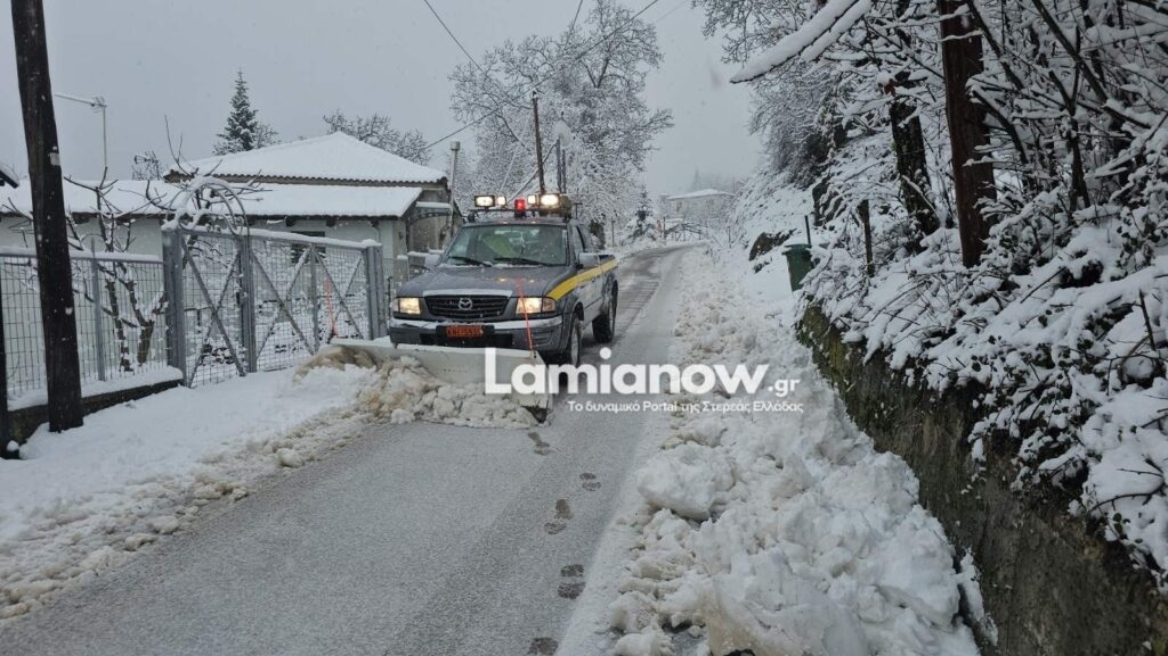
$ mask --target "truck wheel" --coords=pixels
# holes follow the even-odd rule
[[[572,315],[571,331],[568,340],[568,342],[564,349],[558,353],[556,359],[559,364],[564,364],[578,366],[580,362],[582,347],[583,322],[577,315]]]
[[[615,336],[615,326],[618,297],[616,289],[613,289],[609,300],[608,307],[605,313],[593,320],[592,325],[593,335],[596,341],[603,344],[611,343]]]

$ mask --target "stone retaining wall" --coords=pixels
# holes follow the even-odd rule
[[[857,424],[873,438],[879,448],[902,456],[920,478],[920,502],[941,521],[960,554],[972,549],[981,574],[981,587],[987,611],[999,630],[996,647],[981,630],[978,636],[984,654],[1006,656],[1168,655],[1168,605],[1146,574],[1133,569],[1122,547],[1103,540],[1097,527],[1065,512],[1071,498],[1051,491],[1012,492],[1010,486],[1017,473],[1014,444],[987,444],[985,468],[978,477],[965,438],[979,417],[972,408],[969,390],[940,395],[907,383],[878,356],[865,363],[862,350],[843,342],[841,333],[815,307],[808,310],[800,323],[800,340],[811,348],[819,370],[837,389]]]

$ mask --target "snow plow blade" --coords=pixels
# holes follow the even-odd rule
[[[432,375],[440,380],[454,384],[485,384],[486,349],[404,344],[394,344],[388,340],[378,341],[351,339],[335,339],[329,344],[365,353],[378,363],[394,358],[409,357],[416,360]],[[495,373],[494,380],[501,384],[510,383],[513,371],[520,365],[543,365],[544,361],[538,353],[514,349],[496,348],[495,353]],[[550,394],[524,394],[513,391],[509,395],[515,402],[529,410],[540,421],[544,420],[552,402]]]

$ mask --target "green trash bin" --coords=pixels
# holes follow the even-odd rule
[[[800,290],[804,279],[814,266],[809,244],[794,244],[786,247],[783,252],[788,265],[792,291]]]

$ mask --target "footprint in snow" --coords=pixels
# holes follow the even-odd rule
[[[554,654],[558,647],[558,642],[551,638],[542,637],[533,639],[529,648],[528,654],[533,654],[541,656],[550,656]]]
[[[580,478],[583,482],[581,487],[587,491],[595,491],[601,489],[601,484],[597,479],[596,475],[586,472],[580,475]]]
[[[538,432],[532,431],[528,433],[528,437],[534,442],[534,446],[533,451],[538,455],[544,456],[550,452],[550,445],[542,440]]]
[[[558,499],[555,504],[556,512],[555,518],[560,519],[567,520],[573,517],[568,501],[565,499]]]
[[[561,583],[558,588],[558,596],[566,599],[573,600],[577,599],[582,592],[585,586],[585,581],[576,579],[582,579],[584,571],[583,565],[575,564],[566,566],[561,569],[561,574],[562,578],[569,579]]]

